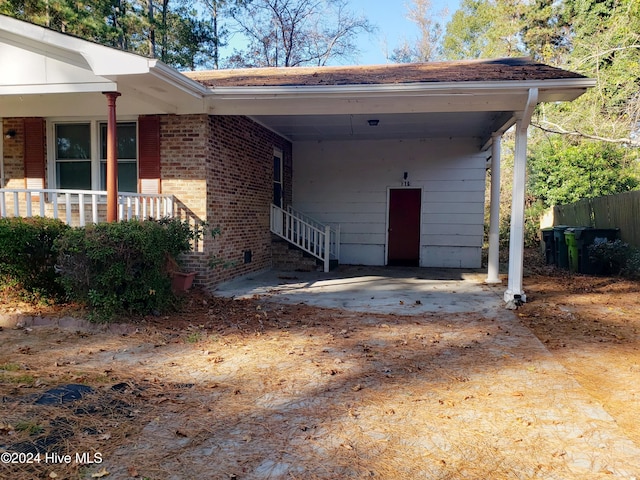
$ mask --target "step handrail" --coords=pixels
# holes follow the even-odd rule
[[[271,206],[271,232],[286,240],[297,247],[322,261],[324,266],[324,271],[328,272],[332,255],[332,251],[338,251],[335,247],[332,250],[332,240],[339,244],[339,232],[327,225],[323,225],[318,222],[311,219],[302,218],[303,216],[281,208],[273,204]]]
[[[330,226],[330,257],[333,259],[339,259],[340,249],[340,224],[335,225],[325,224],[294,208],[290,205],[287,205],[287,211],[301,220],[312,225],[321,230],[324,230],[326,226]]]

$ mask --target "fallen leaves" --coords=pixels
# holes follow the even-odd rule
[[[91,478],[102,478],[110,475],[109,470],[108,472],[104,466],[101,470],[95,473],[91,474]]]

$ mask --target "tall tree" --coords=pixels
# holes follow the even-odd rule
[[[214,67],[212,52],[217,44],[217,38],[214,33],[212,23],[206,18],[200,17],[197,11],[185,5],[168,14],[166,28],[166,41],[163,46],[161,60],[179,69],[194,70],[198,68],[209,68]]]
[[[7,15],[22,20],[47,27],[58,31],[97,41],[103,40],[110,28],[105,22],[105,12],[110,11],[111,1],[107,0],[99,0],[89,3],[85,3],[68,0],[0,0],[0,14]]]
[[[213,67],[216,69],[220,68],[220,52],[221,48],[227,45],[227,39],[229,35],[229,31],[224,21],[225,17],[231,17],[231,13],[234,9],[237,11],[251,2],[253,0],[200,0],[202,3],[207,16],[211,17],[212,34],[213,38],[212,47],[212,51]]]
[[[233,16],[241,32],[248,40],[247,50],[236,50],[228,62],[231,66],[240,67],[273,66],[291,67],[305,65],[325,65],[332,59],[352,58],[357,52],[356,39],[360,34],[371,32],[375,29],[365,17],[356,15],[349,10],[347,0],[255,0],[233,9]]]
[[[569,22],[571,17],[565,14],[565,2],[555,2],[547,0],[534,0],[522,6],[522,39],[529,53],[536,59],[548,64],[559,66],[565,64],[571,47],[570,36],[571,26]]]
[[[640,3],[636,0],[565,0],[566,16],[571,19],[571,29],[570,44],[572,48],[565,67],[571,70],[577,71],[597,80],[597,85],[575,101],[568,105],[549,105],[544,108],[534,125],[549,132],[558,133],[576,138],[588,138],[631,146],[640,147],[639,131],[640,125],[640,96],[637,91],[640,84]]]
[[[428,62],[436,59],[438,55],[440,39],[443,33],[443,28],[441,24],[434,20],[431,11],[432,5],[430,0],[413,0],[412,4],[408,6],[407,18],[418,27],[418,38],[411,42],[405,40],[403,44],[395,48],[393,52],[390,56],[390,60],[400,63],[415,62]]]
[[[533,131],[530,153],[529,189],[540,204],[547,206],[572,202],[580,199],[616,193],[639,188],[640,142],[638,138],[640,103],[638,88],[640,84],[640,3],[636,0],[563,0],[538,18],[538,22],[527,22],[530,28],[523,36],[535,54],[545,61],[559,62],[562,67],[577,71],[597,80],[596,86],[571,103],[541,105],[531,124],[538,129]]]
[[[442,42],[442,56],[447,59],[454,60],[477,58],[492,58],[504,56],[518,56],[523,54],[521,38],[522,20],[520,12],[522,7],[522,2],[518,0],[463,0],[461,6],[453,15],[446,27]]]

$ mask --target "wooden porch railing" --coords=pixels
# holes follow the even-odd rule
[[[271,231],[304,251],[323,261],[324,272],[328,272],[330,268],[330,261],[339,259],[340,237],[339,227],[333,228],[329,225],[325,225],[313,219],[290,207],[286,210],[271,204]]]
[[[15,216],[29,217],[36,216],[58,218],[70,225],[79,226],[85,226],[87,222],[96,223],[106,221],[106,191],[46,189],[0,189],[0,217]],[[118,197],[118,219],[127,220],[134,218],[158,218],[168,216],[174,216],[175,202],[173,195],[151,194],[143,194],[119,192]]]

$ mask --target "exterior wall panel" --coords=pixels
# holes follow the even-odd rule
[[[474,139],[463,139],[300,142],[294,144],[295,166],[294,207],[325,223],[339,223],[341,228],[341,263],[352,264],[382,265],[386,263],[388,189],[402,187],[403,173],[407,172],[411,188],[422,188],[421,241],[421,267],[480,267],[484,231],[485,155],[479,152]]]

